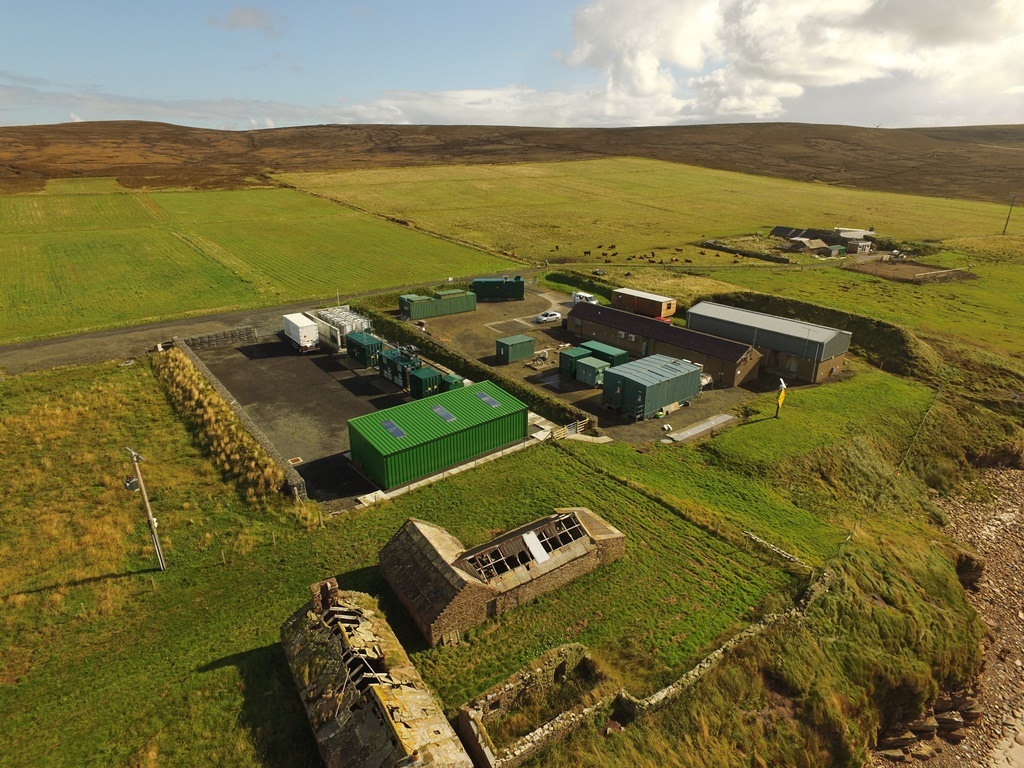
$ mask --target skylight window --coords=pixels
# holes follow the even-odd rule
[[[454,422],[457,418],[441,405],[435,405],[430,409],[446,422]]]
[[[386,420],[382,422],[382,426],[394,437],[398,439],[406,437],[406,433],[396,424],[390,420]]]
[[[489,395],[483,392],[475,392],[475,395],[486,404],[493,408],[497,408],[501,406],[496,400]]]

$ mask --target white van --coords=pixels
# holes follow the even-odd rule
[[[593,304],[597,304],[599,303],[593,294],[582,292],[575,292],[573,295],[573,304],[586,303]]]

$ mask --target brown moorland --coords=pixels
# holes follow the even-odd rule
[[[548,128],[471,126],[329,125],[249,131],[222,131],[137,121],[111,121],[0,128],[0,193],[41,189],[48,178],[115,176],[124,187],[163,187],[234,188],[266,183],[265,173],[276,172],[452,164],[561,161],[616,156],[635,156],[740,172],[874,190],[1003,202],[1018,188],[1024,167],[1024,125],[897,129],[782,123],[734,124],[632,128]]]

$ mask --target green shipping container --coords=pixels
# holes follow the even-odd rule
[[[603,403],[629,416],[649,418],[668,405],[681,402],[689,402],[700,393],[700,367],[691,363],[661,355],[653,355],[624,365],[609,368],[604,372],[603,389]]]
[[[612,366],[619,366],[628,363],[628,351],[596,341],[592,340],[583,343],[579,347],[591,350],[591,356],[607,362]]]
[[[406,354],[400,349],[396,348],[381,352],[379,356],[379,370],[382,377],[403,388],[409,387],[409,373],[422,367],[422,363],[418,357]]]
[[[470,311],[474,311],[476,307],[476,294],[469,291],[459,290],[447,290],[437,292],[432,298],[413,294],[399,296],[399,311],[410,320],[420,320],[428,318]]]
[[[496,353],[500,362],[505,364],[516,361],[529,358],[534,354],[534,338],[524,335],[517,335],[496,340]]]
[[[352,463],[383,489],[391,489],[525,439],[528,433],[528,409],[526,405],[489,381],[475,384],[352,419],[348,422]]]
[[[575,379],[593,388],[601,387],[605,370],[612,366],[611,364],[604,360],[594,357],[587,357],[576,361],[576,374]]]
[[[578,360],[592,356],[592,352],[586,348],[577,347],[561,351],[559,357],[559,372],[562,377],[570,379],[574,379],[576,375],[576,364]]]
[[[455,374],[442,376],[441,385],[441,391],[446,392],[455,389],[459,389],[465,387],[465,381],[462,376]]]
[[[413,371],[409,375],[410,394],[415,398],[420,399],[436,394],[441,391],[441,386],[442,374],[438,371],[429,367],[423,367]]]
[[[517,275],[513,278],[481,278],[473,280],[470,287],[480,301],[494,301],[523,300],[525,296],[525,283],[522,277]]]
[[[346,346],[348,355],[358,361],[365,367],[377,367],[379,354],[382,347],[381,340],[365,332],[360,331],[346,334]]]

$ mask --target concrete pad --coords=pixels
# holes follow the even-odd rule
[[[700,422],[684,430],[667,435],[672,441],[681,442],[701,435],[719,426],[735,420],[734,416],[727,414],[719,414],[710,418]]]

